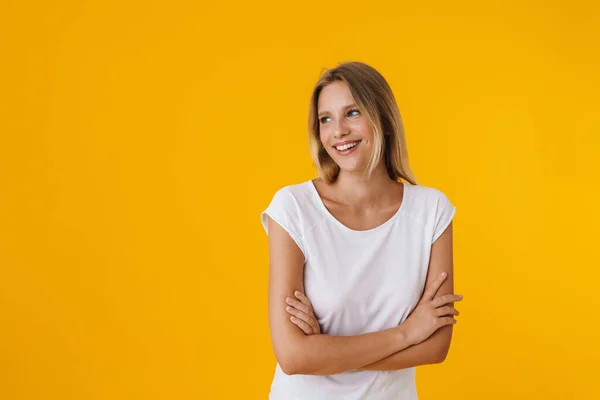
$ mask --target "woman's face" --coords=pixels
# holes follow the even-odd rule
[[[367,166],[373,150],[374,132],[366,117],[362,115],[355,103],[347,83],[340,81],[335,81],[322,89],[318,101],[318,113],[321,141],[330,156],[343,171],[357,171],[364,170]]]

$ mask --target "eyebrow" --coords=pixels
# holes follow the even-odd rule
[[[343,109],[347,109],[352,107],[356,107],[358,106],[354,103],[347,105],[343,107]],[[322,115],[329,114],[329,111],[323,111],[318,114],[318,117],[321,117]]]

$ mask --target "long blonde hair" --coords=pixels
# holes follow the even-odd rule
[[[310,100],[308,124],[309,142],[311,156],[321,178],[330,183],[335,181],[341,169],[329,155],[320,140],[320,128],[318,116],[318,98],[323,88],[336,81],[342,81],[346,83],[361,113],[366,116],[374,131],[374,150],[369,162],[366,173],[370,175],[383,156],[388,176],[395,181],[401,178],[414,185],[419,184],[410,168],[403,124],[398,106],[392,91],[384,77],[374,68],[364,63],[355,61],[340,63],[337,67],[326,70],[319,79],[314,88]]]

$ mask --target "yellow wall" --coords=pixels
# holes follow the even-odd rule
[[[3,2],[0,14],[0,399],[176,399],[223,398],[266,399],[275,364],[269,336],[267,313],[268,243],[258,218],[277,188],[313,177],[305,134],[308,95],[322,68],[349,60],[365,61],[383,72],[394,90],[403,115],[412,166],[422,184],[442,189],[458,208],[455,224],[456,291],[465,295],[448,360],[443,364],[418,368],[417,383],[421,399],[599,399],[598,290],[599,169],[598,155],[600,68],[598,54],[600,11],[597,2],[457,2],[334,1],[213,3],[174,1],[115,1]]]

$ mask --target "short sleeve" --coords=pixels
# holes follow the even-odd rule
[[[438,197],[436,205],[435,213],[433,234],[432,243],[436,241],[446,229],[452,220],[456,212],[456,208],[449,200],[445,194],[438,190],[437,191]]]
[[[300,211],[298,203],[293,195],[286,186],[277,191],[273,197],[271,202],[267,208],[261,214],[261,222],[265,231],[268,236],[268,220],[267,215],[280,225],[290,236],[298,246],[304,255],[305,263],[307,259],[303,241],[303,235],[301,230]]]

